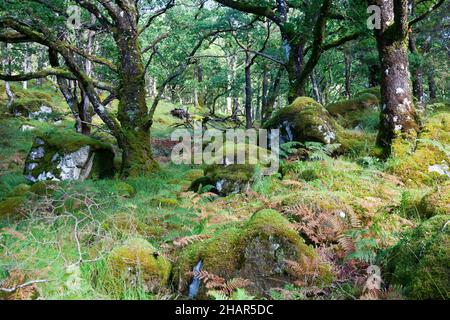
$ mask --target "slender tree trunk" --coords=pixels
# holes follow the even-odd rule
[[[322,97],[321,92],[315,71],[313,71],[311,75],[311,81],[313,88],[313,95],[317,102],[319,102],[321,105],[322,103]]]
[[[345,71],[345,94],[347,99],[350,99],[351,97],[351,74],[352,62],[352,58],[349,52],[345,51],[344,53]]]
[[[408,42],[408,11],[407,0],[391,0],[387,1],[379,0],[373,0],[368,3],[379,5],[381,9],[382,17],[382,26],[381,30],[376,30],[376,35],[380,60],[382,69],[381,82],[382,109],[380,126],[377,143],[383,149],[385,157],[390,154],[392,140],[397,137],[400,133],[410,136],[411,135],[416,136],[418,128],[409,79]]]
[[[423,66],[421,61],[419,61],[418,64],[412,67],[413,81],[412,80],[413,86],[413,94],[417,101],[419,106],[423,106],[424,102],[423,76]],[[414,34],[411,34],[409,38],[409,48],[411,53],[418,56],[419,54],[416,44],[416,40]]]
[[[29,51],[29,46],[26,44],[25,46],[23,62],[23,72],[26,73],[30,72],[31,70],[31,55]],[[23,81],[22,84],[23,89],[26,90],[28,87],[28,81]]]
[[[82,88],[80,88],[81,96],[81,100],[79,104],[79,113],[81,121],[81,134],[89,135],[91,131],[92,113],[91,103],[87,94]],[[87,38],[86,51],[89,55],[93,53],[94,40],[95,32],[93,31],[87,31]],[[84,62],[84,67],[86,75],[91,76],[93,71],[92,68],[92,62],[86,58]],[[95,16],[91,16],[91,22],[95,24]]]
[[[7,75],[12,73],[11,66],[11,56],[9,50],[9,45],[10,44],[6,43],[3,46],[3,65],[6,66]],[[7,110],[9,111],[12,104],[13,104],[15,96],[11,89],[10,83],[7,81],[5,81],[5,89],[8,100],[7,104],[6,105]]]
[[[71,81],[61,77],[57,76],[57,80],[58,86],[68,105],[73,117],[75,121],[75,130],[81,134],[82,128],[82,124],[79,112],[78,100],[77,99],[71,88]],[[50,49],[49,52],[49,61],[51,66],[55,68],[61,67],[59,63],[57,53]]]
[[[194,78],[196,81],[196,86],[194,89],[194,106],[197,107],[203,108],[205,103],[203,93],[201,89],[200,91],[198,87],[203,81],[203,73],[200,66],[199,66],[198,63],[194,64]]]
[[[236,70],[237,66],[236,63],[236,58],[233,54],[233,56],[231,56],[228,62],[229,69],[228,76],[228,88],[227,88],[231,93],[236,77]],[[227,97],[227,111],[232,113],[233,114],[236,105],[235,100],[236,99],[232,94]]]
[[[252,128],[253,124],[252,115],[252,101],[253,93],[251,75],[251,67],[252,65],[251,60],[252,60],[249,53],[247,53],[246,57],[245,78],[245,110],[246,124],[246,128],[248,129]]]
[[[437,89],[434,72],[433,68],[430,68],[427,74],[428,83],[429,97],[430,101],[435,101],[437,97]]]
[[[281,80],[283,69],[284,68],[280,67],[277,72],[272,82],[272,85],[268,94],[267,100],[267,104],[265,112],[263,113],[263,117],[262,121],[264,122],[268,120],[272,115],[276,101],[276,100],[279,95]]]
[[[379,63],[370,63],[368,66],[368,84],[370,88],[379,86],[380,85],[380,81],[381,67]]]

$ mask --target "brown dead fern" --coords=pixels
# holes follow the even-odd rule
[[[221,277],[217,275],[211,273],[207,271],[195,271],[193,272],[189,272],[188,275],[202,281],[207,289],[211,291],[216,291],[220,292],[228,297],[234,292],[238,289],[246,288],[254,283],[248,279],[238,278],[234,278],[228,281]]]
[[[181,248],[186,246],[195,242],[203,241],[210,238],[210,236],[208,235],[203,234],[201,235],[196,235],[184,237],[177,239],[173,241],[173,245],[178,248]]]

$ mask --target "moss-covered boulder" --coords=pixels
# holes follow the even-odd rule
[[[33,182],[49,180],[83,180],[92,177],[103,178],[112,177],[114,174],[114,153],[110,145],[101,142],[92,138],[79,134],[54,130],[54,131],[43,133],[38,133],[35,138],[33,145],[28,155],[25,163],[24,174],[27,180]]]
[[[223,196],[244,192],[248,189],[253,181],[258,177],[265,175],[272,175],[278,171],[278,159],[269,151],[258,146],[246,143],[241,143],[237,144],[226,142],[224,146],[218,149],[216,153],[211,159],[214,163],[224,163],[210,165],[205,168],[203,176],[193,181],[189,190],[195,192],[199,192],[205,187],[210,186],[207,191],[211,191]]]
[[[18,214],[21,210],[26,201],[26,197],[22,196],[12,196],[14,197],[9,197],[0,202],[0,219],[3,218],[12,218]]]
[[[351,99],[339,101],[328,105],[326,108],[339,124],[345,128],[368,131],[374,131],[378,129],[380,116],[379,99],[374,95],[370,93],[366,93],[355,96]]]
[[[419,205],[419,212],[423,218],[429,218],[436,215],[450,215],[450,181],[449,181],[440,186],[437,186],[434,190],[423,197]]]
[[[406,296],[412,299],[450,299],[450,215],[439,215],[425,221],[414,230],[406,234],[404,238],[396,245],[387,250],[381,257],[384,267],[384,278],[389,285],[395,285],[402,286]]]
[[[193,181],[188,191],[199,192],[205,190],[216,193],[223,196],[244,192],[249,189],[251,184],[259,173],[255,165],[230,165],[226,166],[218,165],[207,166],[204,172],[205,176]]]
[[[449,168],[450,162],[450,112],[436,114],[427,119],[423,128],[419,134],[419,138],[413,137],[406,139],[401,136],[394,140],[392,146],[392,156],[388,164],[388,169],[393,173],[398,176],[407,184],[413,186],[420,186],[421,184],[432,185],[450,180],[450,172]]]
[[[379,100],[376,96],[369,93],[365,93],[357,96],[351,99],[339,101],[328,105],[326,108],[330,113],[331,115],[336,116],[344,116],[350,113],[357,112],[357,111],[378,110],[379,104]]]
[[[339,136],[342,129],[332,117],[328,111],[321,105],[309,97],[299,97],[289,106],[276,111],[273,115],[263,126],[266,129],[280,129],[280,144],[290,141],[297,141],[302,142],[311,141],[320,142],[326,144],[339,143]]]
[[[29,191],[30,193],[30,185],[24,184],[20,184],[16,186],[15,186],[8,195],[8,197],[18,197],[25,196]]]
[[[59,112],[55,112],[55,107],[46,99],[33,97],[29,98],[16,99],[10,107],[10,113],[15,116],[19,116],[26,117],[30,119],[40,120],[45,121],[54,119],[60,116]]]
[[[308,278],[317,285],[327,284],[331,282],[332,275],[328,265],[324,264],[318,257],[313,248],[305,244],[303,239],[290,226],[288,221],[279,213],[273,210],[263,210],[256,213],[245,223],[232,226],[225,228],[206,241],[193,244],[185,248],[180,253],[174,269],[174,282],[182,293],[187,293],[188,286],[192,280],[188,273],[197,265],[200,259],[203,263],[202,270],[229,280],[239,277],[250,280],[252,283],[247,289],[250,293],[261,296],[271,288],[283,286],[283,283],[294,281],[298,278],[303,277]],[[297,263],[297,275],[293,274],[289,268],[289,263]],[[199,298],[205,298],[207,291],[203,285],[199,292]]]
[[[118,280],[122,280],[126,281],[127,285],[134,287],[143,286],[147,292],[157,292],[166,286],[168,282],[171,270],[171,264],[164,256],[160,255],[154,247],[150,243],[143,239],[139,238],[129,240],[123,245],[112,250],[108,258],[107,266],[112,276]]]

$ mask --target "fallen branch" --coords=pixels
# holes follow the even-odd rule
[[[10,288],[4,288],[0,287],[0,291],[2,292],[11,293],[28,286],[39,283],[45,283],[49,281],[50,280],[32,280],[20,285]]]

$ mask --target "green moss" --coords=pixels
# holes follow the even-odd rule
[[[263,290],[277,285],[277,281],[283,280],[288,281],[289,277],[286,271],[285,259],[296,261],[308,270],[308,261],[317,261],[318,258],[313,248],[306,245],[303,240],[290,226],[289,222],[275,210],[263,210],[254,214],[246,223],[230,225],[215,234],[211,239],[190,245],[181,252],[174,271],[174,280],[180,282],[182,290],[186,289],[189,280],[185,273],[192,270],[199,260],[203,260],[203,270],[219,275],[227,279],[242,277],[255,281],[255,287],[249,289],[261,294]],[[331,272],[327,265],[319,262],[316,269],[317,273],[316,284],[331,283]]]
[[[188,171],[184,176],[184,179],[191,181],[193,181],[202,177],[203,177],[203,170],[197,169],[196,169]]]
[[[166,286],[168,282],[171,270],[171,264],[164,256],[160,255],[154,247],[150,243],[143,239],[139,238],[129,240],[123,245],[112,250],[108,258],[108,266],[112,275],[118,279],[125,279],[129,285],[134,286],[141,284],[145,287],[147,292],[157,292],[162,288]]]
[[[424,222],[414,230],[406,234],[404,238],[396,245],[385,252],[380,258],[385,267],[384,279],[391,285],[399,285],[404,288],[406,296],[412,299],[450,299],[450,280],[448,276],[450,272],[450,232],[449,225],[450,215],[440,215],[432,218]]]
[[[101,141],[87,136],[70,131],[52,128],[51,130],[41,131],[36,130],[35,135],[35,139],[31,150],[35,150],[42,147],[45,151],[42,158],[35,160],[27,158],[26,165],[30,163],[38,164],[29,172],[26,172],[27,175],[31,173],[32,177],[37,177],[42,173],[51,173],[58,178],[61,172],[55,161],[61,155],[75,152],[79,150],[83,147],[89,146],[95,154],[90,172],[90,178],[111,178],[114,174],[114,153],[110,144]]]
[[[26,198],[22,196],[16,196],[14,197],[6,198],[6,199],[0,202],[0,218],[10,217],[14,217],[15,215],[19,213],[24,204],[26,200]]]
[[[158,197],[151,200],[151,204],[154,206],[161,207],[174,207],[178,206],[178,199]]]
[[[420,133],[417,140],[415,136],[409,137],[399,137],[394,140],[392,144],[392,154],[391,158],[388,162],[388,170],[402,178],[403,181],[409,185],[415,186],[423,184],[430,185],[444,181],[449,179],[446,175],[439,175],[438,173],[429,171],[430,166],[439,165],[445,163],[450,164],[450,152],[448,148],[450,144],[450,113],[439,113],[427,119],[424,127]]]
[[[450,180],[443,185],[438,186],[431,192],[424,196],[421,201],[419,205],[419,210],[421,217],[425,218],[429,218],[436,215],[450,215]]]
[[[275,128],[282,128],[281,136],[287,135],[287,133],[283,131],[286,123],[288,123],[292,127],[293,139],[300,142],[311,141],[321,142],[326,144],[339,142],[339,136],[342,129],[338,123],[332,118],[327,110],[321,105],[309,97],[299,97],[288,107],[280,109],[262,126],[266,129]]]
[[[33,184],[30,188],[30,192],[34,193],[34,194],[43,196],[44,195],[51,195],[54,191],[57,186],[57,182],[53,181],[40,181]]]
[[[165,230],[160,226],[155,224],[149,225],[137,219],[133,214],[129,213],[117,213],[110,217],[102,223],[102,227],[107,231],[116,234],[120,237],[140,236],[145,238],[156,237],[161,236]]]
[[[355,94],[354,97],[357,98],[364,95],[368,94],[373,95],[379,100],[381,100],[381,94],[380,87],[376,86],[377,87],[373,87],[366,89],[360,91]]]
[[[335,103],[330,104],[326,107],[330,114],[336,116],[338,115],[345,116],[350,113],[358,111],[367,111],[367,110],[371,111],[378,108],[379,103],[379,99],[374,95],[369,93],[365,93],[359,95],[352,99],[345,100],[339,101]]]
[[[203,187],[210,186],[214,186],[215,182],[209,177],[205,176],[197,179],[191,183],[188,190],[194,192],[199,192],[201,191]]]
[[[127,198],[131,198],[135,196],[136,192],[136,191],[133,186],[132,186],[127,183],[120,181],[119,181],[114,184],[115,191],[119,196]]]
[[[110,144],[101,141],[88,136],[76,133],[72,131],[67,131],[54,128],[46,131],[37,131],[34,136],[43,140],[46,146],[55,149],[59,150],[61,152],[71,153],[76,151],[85,146],[90,146],[96,150],[99,149],[106,149],[113,150]]]
[[[18,197],[25,196],[30,190],[30,186],[26,184],[19,184],[18,186],[14,187],[12,191],[8,194],[8,197]]]

